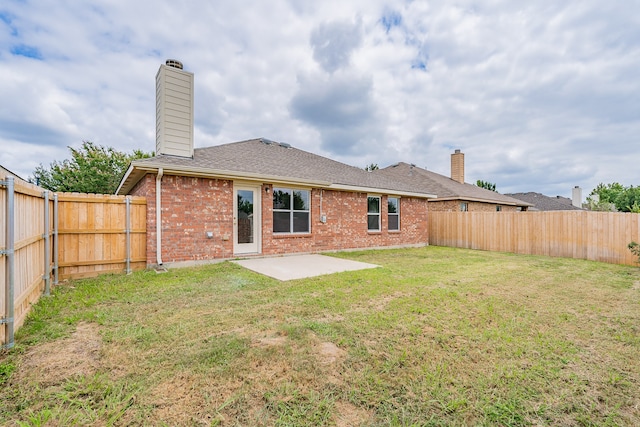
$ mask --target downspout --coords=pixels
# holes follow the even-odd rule
[[[157,263],[159,267],[163,264],[161,254],[162,242],[161,203],[161,182],[163,175],[163,168],[159,168],[157,173],[156,182],[156,247]]]

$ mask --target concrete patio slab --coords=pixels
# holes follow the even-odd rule
[[[340,272],[366,269],[379,267],[378,265],[337,258],[316,254],[311,254],[307,255],[299,255],[249,259],[232,261],[246,268],[261,274],[283,281],[305,278]]]

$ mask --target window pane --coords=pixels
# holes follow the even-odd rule
[[[388,220],[388,229],[391,230],[399,230],[399,215],[389,215]]]
[[[399,212],[398,207],[398,202],[399,202],[398,198],[394,198],[390,197],[386,200],[388,200],[388,213],[397,213]]]
[[[290,190],[283,189],[277,188],[273,188],[273,209],[290,209]]]
[[[273,212],[273,231],[276,232],[287,232],[287,233],[291,231],[290,226],[290,212]]]
[[[368,213],[379,213],[380,211],[380,201],[379,197],[368,197]]]
[[[294,201],[294,205],[293,210],[309,210],[309,192],[305,190],[294,190],[293,193]]]
[[[309,212],[293,212],[293,232],[298,233],[305,232],[309,232]]]
[[[368,230],[373,230],[375,231],[379,230],[379,215],[368,215]]]

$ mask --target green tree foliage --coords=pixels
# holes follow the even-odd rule
[[[371,163],[364,168],[365,170],[370,172],[379,169],[379,166],[377,164],[373,163]]]
[[[629,212],[640,213],[640,186],[633,186],[626,187],[619,183],[616,182],[607,184],[600,183],[590,194],[587,198],[587,202],[592,210]]]
[[[54,160],[47,169],[41,164],[36,168],[30,181],[36,183],[42,187],[52,191],[61,192],[74,192],[104,194],[114,194],[130,162],[134,160],[153,156],[153,153],[146,153],[140,150],[134,150],[132,154],[123,153],[112,148],[94,144],[89,141],[84,141],[79,149],[68,147],[71,153],[71,158],[59,162]]]
[[[496,190],[496,185],[495,183],[491,183],[487,181],[479,180],[477,180],[476,185],[479,187],[490,190],[495,192]]]

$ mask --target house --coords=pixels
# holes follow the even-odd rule
[[[509,196],[531,204],[530,211],[547,211],[570,210],[586,210],[581,207],[581,202],[579,194],[582,193],[575,190],[580,188],[575,186],[573,193],[575,199],[571,199],[560,196],[550,197],[543,194],[534,192],[516,193],[508,194]]]
[[[147,199],[147,264],[153,265],[225,259],[242,256],[304,253],[362,248],[428,245],[428,200],[437,197],[417,183],[397,181],[382,174],[376,174],[280,143],[263,138],[254,139],[205,148],[193,148],[193,74],[183,70],[181,62],[169,60],[161,66],[156,76],[156,157],[132,161],[116,193],[142,196]]]
[[[460,150],[456,150],[451,156],[451,176],[449,177],[406,163],[398,163],[374,172],[392,180],[416,187],[425,192],[438,195],[435,199],[429,200],[429,211],[484,211],[488,212],[503,211],[525,211],[532,205],[527,202],[464,182],[464,155]]]

